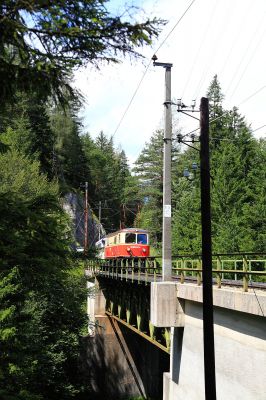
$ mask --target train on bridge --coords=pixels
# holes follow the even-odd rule
[[[96,243],[96,247],[99,258],[104,259],[111,260],[122,259],[140,259],[138,258],[144,259],[150,256],[149,233],[147,230],[136,228],[124,228],[112,233],[101,239]]]

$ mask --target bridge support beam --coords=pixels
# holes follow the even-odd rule
[[[169,370],[169,356],[163,343],[156,343],[155,338],[149,336],[149,329],[156,333],[154,327],[149,322],[148,310],[150,297],[148,287],[136,285],[141,295],[136,296],[134,304],[132,284],[127,284],[125,294],[122,293],[123,288],[117,280],[113,281],[99,278],[91,279],[87,283],[88,292],[87,309],[89,320],[89,334],[86,340],[86,351],[84,363],[87,375],[87,379],[90,383],[94,397],[105,398],[109,400],[115,400],[127,398],[147,398],[162,399],[162,390],[163,372]],[[138,329],[135,318],[139,311],[140,320]],[[132,323],[131,311],[134,315],[134,324],[130,329],[127,325]],[[145,332],[137,331],[145,321]]]

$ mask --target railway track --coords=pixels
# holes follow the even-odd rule
[[[133,272],[130,270],[126,271],[126,270],[123,271],[117,267],[117,271],[107,270],[108,269],[98,271],[97,274],[103,276],[110,278],[123,280],[135,282],[149,283],[154,282],[162,282],[162,275],[159,273],[153,274],[155,273],[150,273],[142,272],[137,270]],[[198,282],[198,278],[190,276],[183,278],[179,275],[172,275],[172,280],[181,283],[191,283],[196,284],[200,286],[202,281]],[[223,279],[221,281],[221,285],[223,288],[228,287],[233,288],[231,287],[242,288],[243,286],[243,280]],[[266,290],[266,282],[249,281],[248,286],[249,289],[253,289]],[[213,280],[213,286],[218,286],[215,277]]]

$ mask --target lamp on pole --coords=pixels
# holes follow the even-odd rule
[[[163,281],[167,281],[171,280],[172,260],[171,230],[171,148],[172,132],[171,91],[171,69],[174,64],[157,62],[157,58],[155,54],[152,58],[154,66],[159,66],[165,68],[165,81],[164,124],[164,147],[163,152],[164,156],[163,163],[163,218],[162,241],[162,277]]]

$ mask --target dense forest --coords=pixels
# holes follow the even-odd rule
[[[163,132],[158,129],[143,149],[136,162],[134,168],[130,170],[125,152],[115,147],[113,139],[103,132],[85,132],[80,117],[82,99],[70,83],[75,67],[89,63],[98,65],[103,61],[116,62],[127,54],[138,56],[137,49],[157,36],[163,21],[147,20],[141,23],[122,22],[120,18],[110,16],[104,5],[105,1],[30,1],[16,2],[5,0],[0,4],[0,72],[2,85],[0,97],[0,250],[1,257],[0,286],[0,398],[6,400],[79,399],[88,398],[89,386],[82,378],[80,355],[88,321],[85,308],[86,291],[82,268],[73,256],[69,246],[73,240],[69,218],[62,208],[62,200],[68,192],[83,194],[81,184],[89,182],[89,201],[92,209],[102,204],[102,222],[107,233],[124,226],[134,226],[150,229],[153,246],[159,254],[161,241]],[[266,142],[254,138],[248,124],[235,108],[225,113],[222,102],[223,98],[217,77],[213,78],[207,94],[210,101],[210,118],[216,120],[210,125],[211,145],[213,244],[215,251],[224,252],[265,250]],[[183,175],[184,168],[191,169],[193,163],[199,164],[199,154],[197,150],[180,145],[175,133],[172,149],[173,253],[200,252],[200,230],[199,175],[197,170],[187,180]]]
[[[73,257],[69,247],[72,240],[70,222],[62,207],[62,199],[67,192],[80,192],[80,183],[89,182],[90,203],[108,195],[109,202],[105,206],[106,228],[115,229],[117,225],[117,213],[125,195],[121,188],[130,175],[124,153],[115,149],[112,141],[101,132],[95,141],[88,135],[82,135],[82,124],[78,116],[82,98],[71,84],[75,70],[88,64],[100,68],[102,64],[121,62],[127,55],[138,59],[143,45],[150,45],[153,39],[157,37],[164,22],[156,19],[133,20],[129,8],[122,15],[111,15],[104,0],[61,1],[31,0],[20,1],[6,0],[0,3],[0,74],[1,80],[0,103],[0,273],[0,398],[4,400],[90,399],[90,384],[83,379],[80,357],[84,336],[87,332],[86,299],[86,288],[83,269]]]

